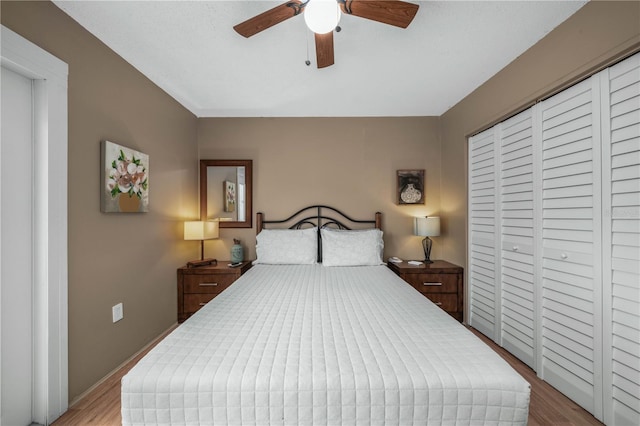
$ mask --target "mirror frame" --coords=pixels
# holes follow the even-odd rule
[[[252,160],[200,160],[200,220],[206,220],[207,216],[207,171],[208,167],[245,167],[245,174],[246,204],[245,221],[222,221],[218,224],[220,228],[252,228]]]

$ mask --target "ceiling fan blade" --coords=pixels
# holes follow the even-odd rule
[[[339,1],[343,13],[348,14],[403,28],[406,28],[412,21],[416,14],[419,7],[418,5],[398,0],[346,0],[344,1]]]
[[[233,27],[239,34],[247,38],[299,14],[303,11],[302,2],[299,0],[291,0],[284,3],[243,22]]]
[[[330,66],[334,64],[334,50],[333,31],[325,34],[315,34],[316,54],[317,64],[317,68],[322,68]]]

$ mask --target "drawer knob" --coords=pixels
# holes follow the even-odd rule
[[[517,246],[513,246],[513,251],[518,251],[519,249],[519,247]]]
[[[208,286],[216,286],[219,284],[216,282],[210,283],[202,282],[204,283],[199,283],[199,286],[207,287]]]
[[[440,306],[442,306],[442,302],[435,302],[435,305]]]
[[[423,285],[426,286],[440,286],[443,284],[440,282],[423,282]]]
[[[569,256],[565,253],[562,253],[561,256],[562,259],[567,259],[568,257]]]
[[[207,304],[205,303],[201,303],[203,302],[199,303],[199,306],[204,306]]]

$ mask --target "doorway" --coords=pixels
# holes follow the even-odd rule
[[[0,302],[2,309],[0,320],[0,424],[21,425],[35,423],[47,425],[67,410],[68,403],[67,308],[67,185],[53,184],[67,181],[67,65],[22,37],[2,26],[1,41],[2,100],[0,146]]]

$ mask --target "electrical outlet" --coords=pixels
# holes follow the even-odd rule
[[[123,305],[122,303],[118,303],[118,304],[112,307],[112,313],[113,323],[114,323],[122,319],[123,319]]]

